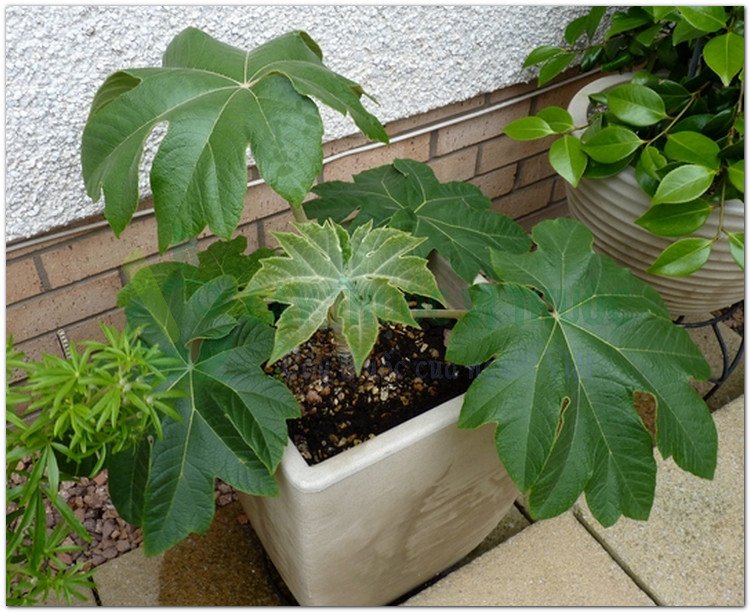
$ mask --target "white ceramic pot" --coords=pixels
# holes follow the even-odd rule
[[[253,527],[283,579],[300,605],[369,606],[386,604],[454,564],[482,542],[508,510],[519,493],[497,457],[491,425],[474,430],[458,430],[457,420],[464,396],[459,396],[374,438],[314,466],[309,466],[290,441],[276,475],[280,490],[279,497],[263,498],[239,495]],[[444,280],[440,285],[449,301],[454,304],[459,285]]]
[[[646,270],[664,249],[675,240],[655,236],[634,223],[650,206],[650,200],[637,183],[633,169],[629,167],[618,175],[604,179],[582,179],[576,189],[566,183],[567,200],[571,214],[586,225],[593,233],[596,248],[632,270],[634,274],[650,284],[660,293],[673,315],[689,314],[703,315],[744,299],[744,273],[733,261],[727,240],[720,240],[713,247],[708,262],[693,275],[682,278],[666,277],[649,274]],[[606,76],[588,84],[574,96],[568,108],[576,125],[585,125],[589,103],[589,94],[603,91],[630,79],[630,74]],[[744,203],[739,200],[731,200],[725,203],[724,229],[733,232],[744,232]],[[710,238],[716,234],[719,218],[717,210],[695,235]]]

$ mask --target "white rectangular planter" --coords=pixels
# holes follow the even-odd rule
[[[490,425],[476,430],[459,430],[456,424],[464,396],[459,396],[370,440],[314,466],[308,466],[291,441],[287,447],[277,474],[281,495],[270,499],[240,495],[241,502],[268,554],[300,605],[384,605],[444,570],[470,552],[490,533],[512,504],[518,493],[498,458]],[[451,303],[461,303],[462,288],[437,265],[442,288]]]

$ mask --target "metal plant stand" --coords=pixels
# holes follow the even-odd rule
[[[721,374],[717,377],[708,380],[713,386],[704,394],[703,399],[708,400],[728,379],[737,367],[744,353],[744,335],[741,336],[741,341],[736,353],[732,355],[723,336],[719,323],[731,318],[738,309],[743,306],[744,301],[739,301],[728,308],[718,316],[704,321],[683,323],[684,315],[675,319],[674,322],[687,329],[693,329],[706,327],[710,326],[713,331],[719,345],[721,351],[722,361],[722,369]]]

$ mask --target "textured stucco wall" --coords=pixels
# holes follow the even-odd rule
[[[191,24],[230,44],[248,49],[291,29],[306,29],[321,46],[328,66],[361,83],[381,104],[370,109],[384,122],[416,114],[531,78],[519,68],[532,47],[559,40],[560,32],[571,16],[584,13],[584,7],[504,6],[317,6],[19,6],[6,8],[6,241],[29,237],[99,212],[102,205],[86,198],[81,180],[78,147],[88,108],[97,88],[108,74],[124,66],[156,65],[171,38]],[[323,114],[326,125],[326,140],[342,137],[357,130],[350,121],[326,109]]]

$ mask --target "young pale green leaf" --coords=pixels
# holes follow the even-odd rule
[[[744,232],[739,232],[735,233],[728,233],[727,235],[729,243],[731,255],[739,267],[744,271]]]
[[[426,256],[433,249],[445,257],[459,276],[471,284],[479,272],[486,269],[486,247],[518,253],[528,250],[531,241],[519,225],[507,217],[491,210],[491,202],[476,186],[461,182],[440,183],[428,165],[412,160],[397,159],[391,164],[365,171],[355,176],[353,183],[335,181],[319,184],[312,190],[319,198],[305,204],[305,212],[312,218],[342,222],[356,212],[356,216],[349,226],[350,231],[370,221],[377,227],[388,225],[427,239],[414,253]]]
[[[713,241],[705,238],[684,238],[673,243],[665,249],[648,269],[649,273],[662,276],[681,277],[689,276],[701,268],[708,261]]]
[[[730,183],[741,192],[744,193],[744,160],[738,160],[727,167],[727,173]]]
[[[572,117],[568,111],[558,106],[549,106],[539,111],[536,116],[544,120],[555,133],[564,133],[570,131],[574,128],[574,123]]]
[[[559,54],[551,58],[544,63],[540,70],[538,78],[538,85],[541,86],[553,79],[566,69],[575,57],[577,55],[572,52],[564,52],[566,53]]]
[[[700,133],[692,131],[683,131],[667,135],[667,141],[664,147],[664,152],[668,158],[678,161],[705,166],[714,170],[718,170],[720,164],[719,157],[719,147],[716,142]]]
[[[151,449],[143,448],[137,451],[139,469],[110,472],[110,485],[119,490],[114,495],[130,518],[141,518],[146,554],[162,552],[193,532],[203,532],[210,524],[214,511],[213,487],[215,478],[220,478],[241,491],[258,495],[272,495],[278,490],[273,475],[288,441],[286,420],[299,415],[299,405],[283,383],[266,375],[261,366],[269,357],[273,336],[272,327],[253,318],[243,317],[224,337],[202,340],[196,353],[196,344],[184,345],[184,339],[193,335],[200,306],[210,305],[211,318],[216,319],[233,309],[236,295],[226,289],[235,282],[229,276],[221,276],[205,284],[188,298],[185,280],[178,269],[164,281],[142,285],[125,309],[129,324],[142,330],[141,337],[150,344],[159,346],[163,354],[174,358],[177,364],[168,370],[165,385],[180,394],[171,404],[181,418],[163,422],[163,436],[155,440]],[[109,465],[121,467],[129,461]]]
[[[643,215],[634,222],[654,234],[671,237],[688,235],[702,227],[710,214],[712,209],[710,205],[702,199],[668,206],[653,206]]]
[[[701,165],[689,164],[680,166],[672,170],[664,177],[652,199],[652,204],[669,204],[687,202],[697,199],[710,188],[716,172],[710,168]]]
[[[718,75],[725,87],[729,86],[734,76],[738,74],[744,65],[744,38],[730,31],[729,33],[713,38],[706,44],[703,50],[703,58],[709,68]]]
[[[554,170],[574,187],[577,186],[586,168],[588,161],[588,157],[583,153],[579,139],[571,135],[566,135],[554,142],[551,146],[549,152],[549,160]]]
[[[659,174],[659,170],[667,165],[667,161],[657,148],[649,145],[644,148],[640,156],[639,161],[643,168],[653,179],[658,180],[662,178]]]
[[[523,117],[510,122],[505,127],[503,131],[506,135],[515,140],[524,141],[539,139],[556,133],[551,127],[543,118],[532,116],[530,117]]]
[[[350,238],[342,227],[327,220],[323,226],[313,223],[296,224],[299,234],[278,232],[274,234],[286,256],[265,258],[260,270],[250,281],[245,292],[289,305],[277,321],[274,347],[268,362],[274,362],[308,339],[326,323],[330,310],[343,325],[343,334],[352,352],[355,369],[359,373],[377,338],[379,319],[417,326],[402,291],[444,301],[425,259],[410,254],[425,240],[392,228],[372,228],[372,222],[357,227]]]
[[[641,127],[656,124],[667,116],[664,103],[658,94],[646,86],[631,83],[618,86],[607,92],[607,104],[611,112],[620,120],[631,125]]]
[[[681,6],[678,10],[682,16],[690,25],[704,33],[709,33],[717,31],[725,26],[728,17],[722,6]]]
[[[627,157],[637,150],[644,142],[633,131],[621,126],[613,126],[606,127],[587,138],[582,143],[582,150],[593,159],[604,164],[612,164],[620,161]]]
[[[95,200],[105,193],[105,215],[118,236],[129,222],[138,202],[139,164],[146,139],[157,124],[167,122],[170,126],[157,152],[150,173],[157,220],[160,250],[198,234],[206,225],[216,234],[228,238],[239,221],[247,186],[246,150],[249,144],[262,177],[279,194],[294,205],[300,205],[322,167],[322,121],[312,97],[342,113],[349,113],[366,135],[387,142],[383,126],[361,105],[362,87],[324,67],[319,47],[303,31],[285,34],[247,53],[218,41],[194,28],[185,29],[171,42],[164,56],[162,68],[127,69],[109,76],[96,95],[82,138],[82,167],[88,195]]]
[[[716,461],[716,432],[707,407],[690,385],[690,378],[704,379],[711,375],[707,363],[684,329],[674,325],[657,292],[609,259],[592,252],[592,236],[584,226],[568,218],[541,222],[532,231],[537,250],[520,256],[492,252],[492,265],[503,284],[471,287],[472,309],[456,324],[448,344],[447,359],[462,364],[476,364],[495,358],[468,389],[459,420],[460,427],[478,427],[485,423],[497,423],[496,440],[499,456],[517,486],[529,499],[531,515],[540,519],[565,512],[585,490],[591,513],[604,525],[612,525],[621,515],[645,520],[653,502],[656,469],[651,436],[634,407],[634,392],[647,392],[657,398],[656,443],[663,457],[673,456],[678,466],[702,477],[712,478]]]
[[[564,52],[561,48],[556,46],[545,45],[536,48],[529,53],[523,64],[523,68],[527,68],[534,65],[544,62],[557,55],[558,55]]]

